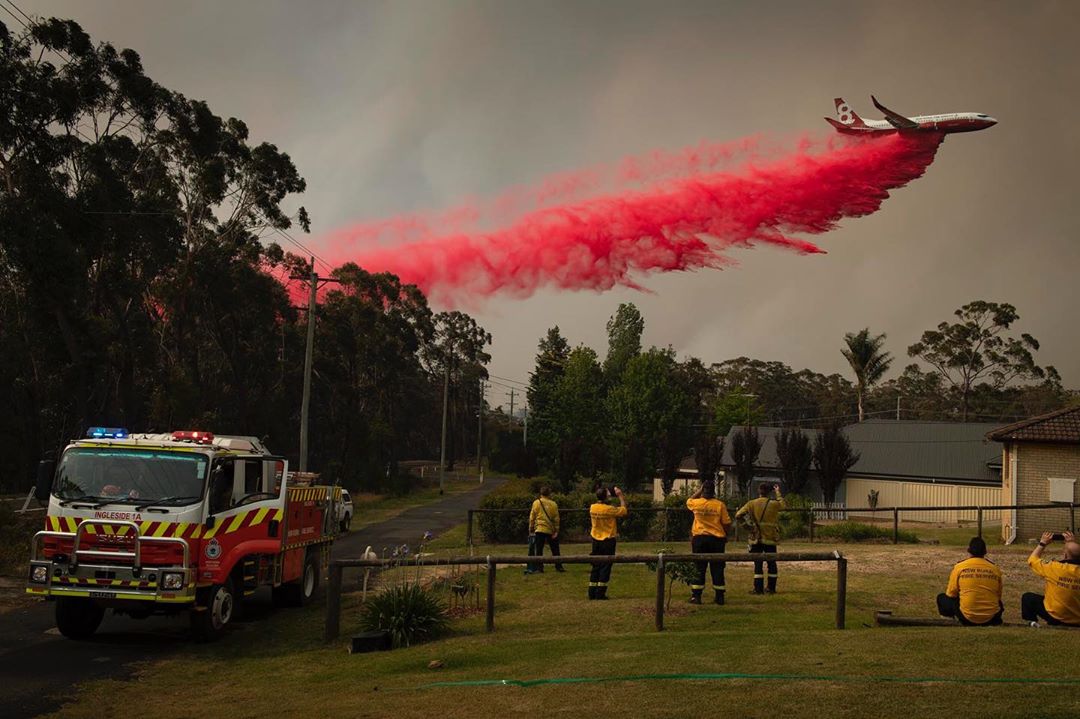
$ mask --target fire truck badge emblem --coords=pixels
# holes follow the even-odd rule
[[[217,559],[221,554],[221,546],[216,538],[212,538],[206,545],[204,550],[205,554],[208,559]]]

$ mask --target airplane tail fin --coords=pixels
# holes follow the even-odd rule
[[[835,104],[837,119],[840,124],[851,129],[862,129],[867,127],[863,120],[847,102],[841,98],[835,98]],[[830,123],[835,125],[837,123]]]

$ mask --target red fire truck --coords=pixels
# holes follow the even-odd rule
[[[58,462],[41,462],[35,493],[48,503],[45,529],[34,536],[27,593],[55,601],[57,627],[64,636],[78,640],[94,634],[108,608],[140,619],[153,614],[189,611],[194,634],[202,640],[219,636],[236,616],[244,600],[262,586],[271,586],[274,603],[297,606],[306,603],[315,591],[336,533],[341,487],[298,486],[283,457],[272,455],[256,437],[217,436],[203,431],[179,431],[168,434],[130,434],[125,429],[96,427],[67,447]]]

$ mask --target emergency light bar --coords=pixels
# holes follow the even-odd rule
[[[190,441],[199,444],[210,444],[214,438],[214,434],[210,432],[198,431],[174,431],[171,438],[175,441]]]
[[[130,435],[126,429],[122,428],[90,427],[87,432],[87,437],[97,439],[105,438],[116,439],[126,438]]]

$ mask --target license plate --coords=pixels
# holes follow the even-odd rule
[[[112,599],[116,597],[116,593],[108,591],[89,591],[89,597],[99,599]]]

